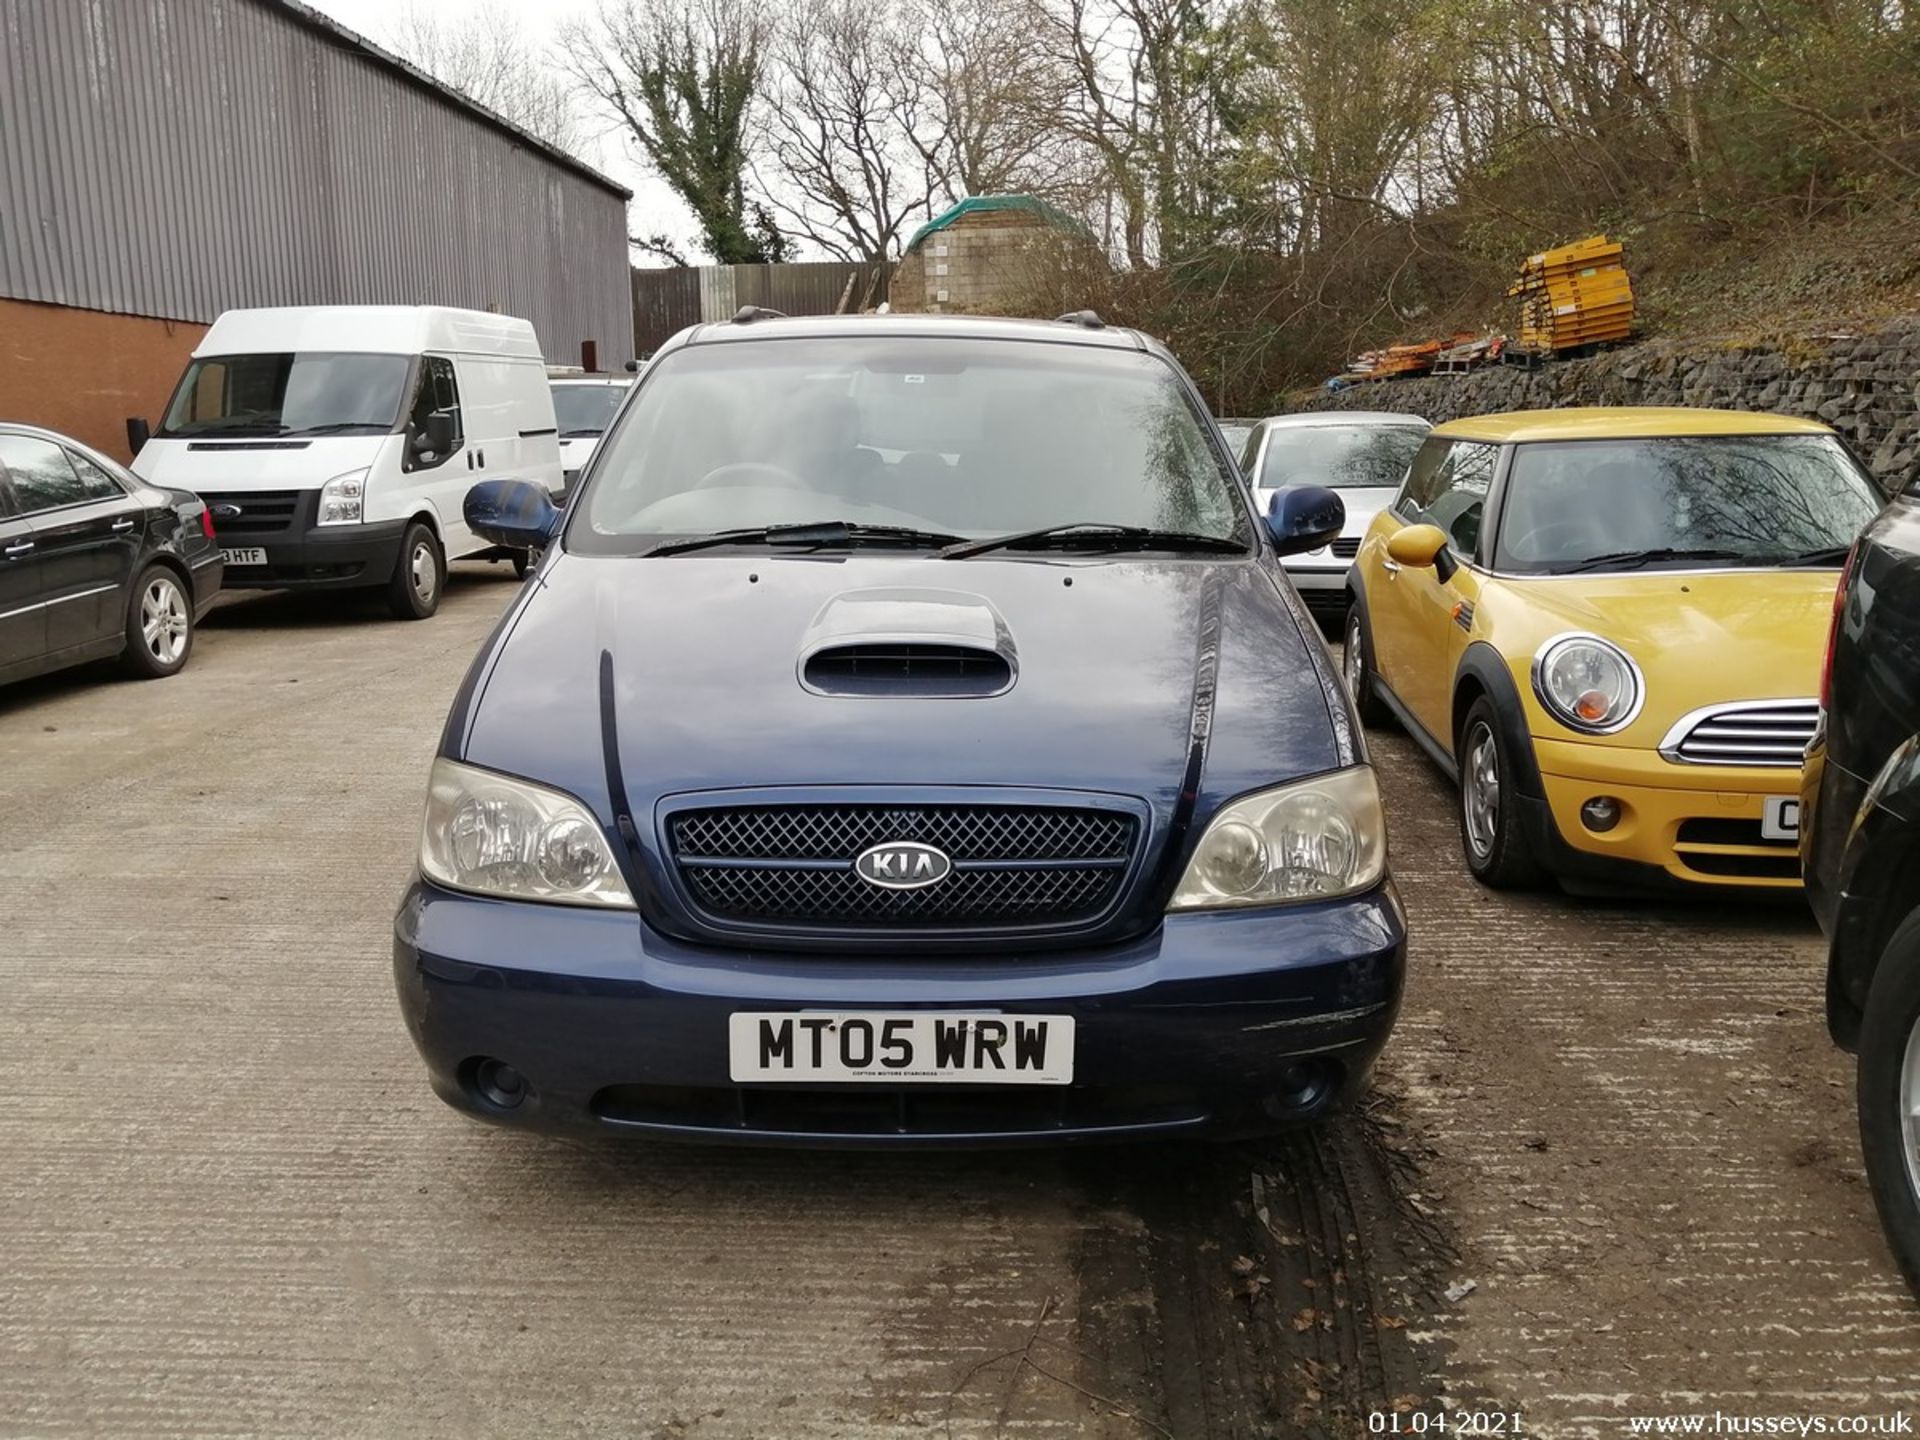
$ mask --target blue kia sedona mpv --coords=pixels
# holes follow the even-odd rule
[[[394,965],[402,1012],[440,1096],[476,1117],[538,1129],[791,1144],[1006,1144],[1247,1133],[1315,1119],[1360,1085],[1390,1031],[1401,995],[1405,942],[1375,778],[1346,694],[1279,562],[1341,532],[1338,496],[1308,486],[1280,491],[1260,516],[1193,384],[1162,346],[1085,313],[1050,323],[911,316],[789,319],[753,310],[670,342],[625,401],[562,516],[537,484],[491,481],[468,494],[466,519],[482,538],[544,555],[465,678],[433,763],[416,877],[396,916]]]

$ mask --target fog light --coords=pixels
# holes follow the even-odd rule
[[[484,1100],[500,1109],[513,1109],[520,1105],[531,1091],[524,1076],[511,1066],[494,1059],[483,1059],[476,1066],[474,1072],[474,1086]]]
[[[1602,833],[1612,830],[1619,822],[1622,815],[1622,805],[1616,798],[1608,796],[1593,797],[1583,804],[1580,810],[1581,819],[1586,828],[1595,833]]]
[[[1297,1119],[1323,1105],[1333,1090],[1338,1074],[1337,1069],[1329,1062],[1315,1059],[1298,1062],[1285,1068],[1278,1078],[1278,1089],[1264,1098],[1263,1108],[1270,1117],[1279,1120]]]

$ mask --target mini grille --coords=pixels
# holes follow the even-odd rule
[[[214,514],[217,533],[223,538],[240,535],[265,535],[281,533],[296,528],[303,494],[297,491],[268,491],[264,492],[202,493],[201,498],[216,513],[221,506],[236,507],[240,514],[230,517]]]
[[[1684,732],[1672,737],[1662,751],[1669,759],[1696,764],[1799,767],[1818,724],[1818,701],[1807,700],[1770,704],[1731,705],[1692,719]]]
[[[1087,923],[1104,913],[1118,897],[1137,843],[1138,821],[1125,813],[1057,807],[952,805],[902,806],[847,805],[750,807],[685,811],[670,819],[670,841],[678,870],[698,909],[719,920],[790,927],[901,928],[928,926],[995,929]],[[906,840],[939,847],[954,863],[948,877],[922,889],[890,890],[867,883],[853,869],[854,858],[873,845]]]

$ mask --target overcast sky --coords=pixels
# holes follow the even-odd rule
[[[635,197],[629,218],[629,233],[644,234],[665,232],[681,243],[683,251],[697,263],[705,259],[692,240],[696,232],[689,212],[675,194],[633,156],[630,146],[611,131],[587,143],[598,151],[583,157],[612,178],[634,191]],[[409,9],[440,18],[447,25],[458,26],[475,12],[475,0],[304,0],[309,6],[385,47],[394,18]],[[542,46],[550,44],[567,18],[592,12],[593,0],[495,0],[499,7],[517,17],[529,36]],[[607,124],[604,117],[583,107],[583,133],[596,136]],[[647,257],[635,256],[637,264],[659,263]]]

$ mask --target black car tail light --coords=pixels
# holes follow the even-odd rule
[[[1850,582],[1860,554],[1861,544],[1857,541],[1849,552],[1841,573],[1834,599],[1827,646],[1821,674],[1820,693],[1820,704],[1823,712],[1831,710],[1834,660]]]
[[[203,506],[199,516],[200,524],[204,537],[210,541],[217,539],[210,509]]]

